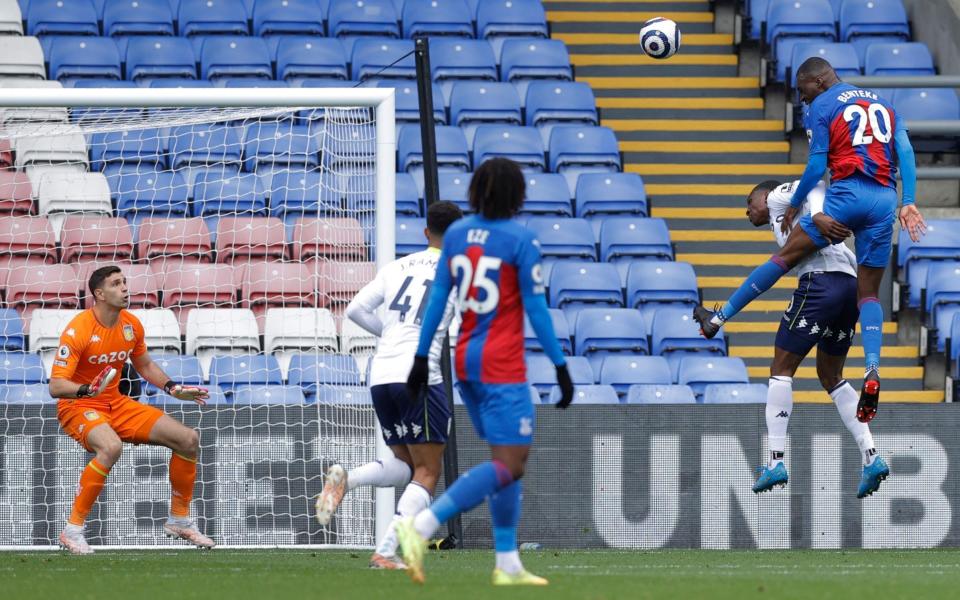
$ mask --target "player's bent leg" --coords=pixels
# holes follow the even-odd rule
[[[77,492],[68,521],[59,537],[60,545],[74,555],[93,554],[93,550],[85,540],[83,526],[87,516],[91,510],[101,492],[110,470],[122,454],[122,442],[116,432],[106,422],[102,422],[87,433],[85,439],[88,449],[95,453],[95,457],[88,463],[82,472],[78,483]]]

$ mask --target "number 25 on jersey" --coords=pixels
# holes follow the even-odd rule
[[[458,302],[461,312],[469,311],[480,315],[489,313],[496,309],[500,295],[498,286],[494,278],[501,267],[502,259],[489,256],[480,256],[475,270],[469,257],[460,253],[451,258],[450,266],[455,278],[459,278],[458,295]]]

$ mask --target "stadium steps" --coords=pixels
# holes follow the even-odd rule
[[[643,176],[651,206],[651,215],[668,221],[677,259],[692,263],[698,274],[703,299],[709,306],[728,297],[755,265],[763,263],[775,249],[769,228],[754,229],[745,218],[745,197],[762,180],[786,181],[799,178],[805,165],[790,163],[789,146],[780,121],[764,119],[764,102],[758,78],[740,76],[732,35],[715,33],[709,0],[678,0],[671,2],[647,0],[550,0],[545,3],[553,37],[567,43],[577,80],[589,82],[596,96],[602,124],[615,130],[624,154],[624,169]],[[793,276],[786,278],[726,326],[730,355],[744,358],[753,381],[767,381],[775,333],[797,281]],[[893,401],[941,402],[942,391],[922,391],[923,372],[914,346],[897,346],[897,323],[885,323],[884,400]],[[644,56],[637,37],[641,23],[657,15],[677,20],[684,35],[680,53],[662,62]],[[815,352],[804,362],[796,379],[797,401],[829,402],[815,376]],[[857,388],[861,381],[863,348],[852,347],[845,374]]]

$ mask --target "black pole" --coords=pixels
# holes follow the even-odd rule
[[[430,63],[428,38],[420,37],[415,40],[415,59],[419,106],[423,164],[425,206],[428,207],[439,200],[432,82]],[[444,479],[446,488],[459,476],[455,420],[451,420],[448,439],[444,453]],[[453,391],[449,336],[445,336],[441,358],[441,369],[448,400],[453,408]],[[463,544],[462,523],[459,515],[448,521],[448,535],[458,548]]]

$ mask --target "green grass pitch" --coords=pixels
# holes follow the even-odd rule
[[[491,551],[449,551],[428,553],[426,586],[414,586],[403,572],[370,571],[367,567],[368,552],[276,550],[219,550],[207,551],[104,551],[89,557],[76,557],[58,553],[0,553],[0,596],[5,600],[24,598],[113,599],[157,598],[166,600],[313,599],[467,600],[493,598],[522,598],[577,599],[730,598],[811,599],[894,598],[910,599],[957,598],[960,590],[960,550],[879,551],[527,551],[522,556],[528,569],[551,580],[548,588],[493,588],[489,582],[493,559]]]

